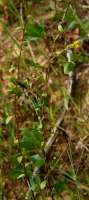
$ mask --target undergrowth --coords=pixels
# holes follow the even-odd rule
[[[66,1],[46,1],[42,0],[24,1],[15,1],[9,0],[5,1],[0,0],[0,15],[0,36],[1,48],[0,52],[1,56],[0,65],[0,147],[0,199],[8,200],[12,200],[16,199],[21,200],[35,200],[50,200],[54,199],[60,200],[89,199],[89,155],[88,143],[89,141],[89,125],[88,121],[89,117],[88,110],[88,98],[89,94],[88,89],[88,82],[89,73],[88,69],[89,63],[89,54],[88,50],[89,38],[89,23],[86,18],[78,15],[74,2],[65,0]],[[51,134],[54,134],[54,142],[50,144]],[[59,119],[60,123],[57,123]],[[55,136],[57,131],[57,137]]]

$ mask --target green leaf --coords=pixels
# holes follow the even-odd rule
[[[75,20],[73,21],[69,24],[68,29],[72,29],[76,28],[77,24],[77,22]]]
[[[10,178],[14,180],[18,179],[18,177],[22,175],[23,173],[24,175],[24,170],[22,166],[17,164],[15,168],[14,166],[13,168],[10,172]]]
[[[24,39],[28,41],[35,41],[39,39],[44,36],[45,31],[44,30],[44,24],[42,23],[35,23],[30,20],[30,22],[29,20],[26,26],[25,34],[24,35]]]
[[[32,191],[34,191],[35,192],[40,190],[40,186],[41,182],[39,175],[34,176],[31,180],[31,187]]]
[[[46,180],[45,180],[42,182],[41,181],[40,187],[42,191],[46,186],[47,182]]]
[[[11,77],[10,80],[10,82],[16,85],[17,83],[17,79],[15,77]]]
[[[44,158],[43,158],[38,154],[34,154],[36,155],[31,156],[31,158],[35,165],[39,167],[43,166],[45,162]]]
[[[24,175],[24,168],[22,164],[21,165],[22,158],[21,157],[23,156],[17,156],[16,153],[12,155],[11,158],[11,165],[10,174],[9,174],[11,179],[15,180],[19,178],[18,177],[20,178],[22,175],[23,173]]]
[[[63,66],[64,70],[64,74],[68,74],[73,71],[75,67],[75,63],[73,62],[66,62]]]
[[[61,34],[62,32],[63,34],[64,30],[61,24],[59,24],[58,26],[58,30]]]
[[[65,172],[64,173],[65,177],[67,177],[69,179],[77,182],[77,178],[75,173],[72,171],[67,171]]]
[[[68,28],[73,28],[74,25],[74,29],[75,28],[77,24],[80,30],[80,36],[83,37],[87,36],[87,35],[89,32],[89,20],[84,20],[86,19],[82,20],[80,19],[77,14],[74,8],[73,9],[71,5],[70,5],[68,10],[67,11],[65,16],[65,20],[66,20],[68,24]]]
[[[42,132],[40,128],[36,126],[35,126],[31,129],[25,127],[21,129],[22,136],[21,145],[22,147],[28,150],[36,149],[41,147],[41,144],[43,140]]]
[[[71,5],[70,5],[65,15],[65,20],[70,23],[74,21],[76,21],[77,16],[78,17],[74,8],[73,9]]]
[[[54,190],[57,194],[63,192],[64,191],[66,187],[66,183],[65,180],[59,180],[55,183],[54,188]]]
[[[44,94],[41,95],[44,97],[43,103],[45,107],[46,105],[48,108],[49,104],[49,96],[48,95],[44,93]]]
[[[35,99],[33,103],[34,105],[34,107],[37,112],[40,111],[43,105],[40,100],[41,99]]]
[[[26,58],[25,61],[26,64],[29,68],[31,66],[37,68],[35,67],[39,67],[39,64],[34,62],[33,60]]]
[[[7,0],[6,2],[7,4],[9,13],[13,14],[13,16],[14,16],[19,20],[20,20],[20,16],[18,11],[13,0]]]
[[[81,24],[80,29],[80,34],[83,36],[87,36],[88,33],[89,35],[89,20],[84,20],[86,19],[82,20],[80,26]]]
[[[9,72],[14,72],[16,70],[16,66],[12,64],[10,67]]]
[[[14,116],[8,116],[6,119],[6,125],[9,124],[13,117]]]
[[[17,159],[18,163],[21,163],[23,158],[22,156],[18,156]]]
[[[21,174],[16,178],[19,179],[20,179],[26,176],[25,175],[24,173],[22,174]]]

